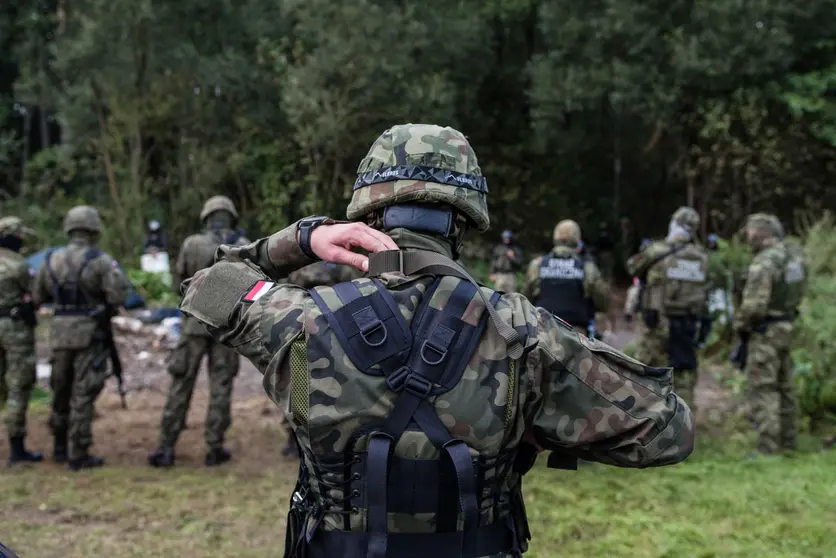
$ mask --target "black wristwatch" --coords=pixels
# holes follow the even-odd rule
[[[300,248],[305,255],[311,259],[316,260],[320,260],[320,258],[313,253],[310,244],[311,236],[314,230],[326,222],[330,220],[330,218],[323,216],[315,216],[305,218],[299,221],[297,226],[297,230],[299,234],[299,244]]]

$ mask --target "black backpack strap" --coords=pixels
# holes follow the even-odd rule
[[[329,288],[319,289],[314,288],[308,291],[324,316],[348,357],[362,372],[372,375],[384,375],[383,363],[396,360],[408,351],[412,344],[412,336],[408,326],[394,300],[379,281],[375,280],[370,284],[374,286],[373,292],[364,295],[356,282],[340,283]],[[338,300],[325,301],[322,294],[327,292],[329,297],[336,295]]]
[[[462,512],[465,530],[460,534],[462,543],[470,543],[479,521],[478,493],[473,465],[467,445],[451,436],[428,400],[429,395],[446,392],[458,382],[477,347],[485,328],[488,312],[484,312],[476,327],[465,322],[465,314],[477,293],[477,287],[466,281],[459,281],[442,310],[431,308],[430,303],[439,284],[448,279],[440,278],[423,298],[412,325],[413,345],[406,364],[387,374],[387,383],[392,390],[400,393],[382,431],[374,434],[370,439],[367,461],[367,485],[369,536],[368,558],[385,558],[387,549],[388,495],[388,479],[386,473],[393,448],[411,422],[415,422],[442,454],[440,490],[438,528],[439,532],[456,531],[458,511]],[[458,499],[451,503],[449,486],[457,487]],[[494,293],[488,304],[496,305],[500,293]],[[449,374],[450,366],[456,366],[454,378]],[[445,482],[445,478],[455,478],[453,482]]]
[[[54,252],[51,249],[46,255],[45,264],[47,273],[50,279],[53,302],[57,305],[63,303],[60,299],[60,285],[55,275],[51,265],[51,258]]]

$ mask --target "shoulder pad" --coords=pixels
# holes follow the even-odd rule
[[[199,273],[190,283],[181,307],[184,312],[193,316],[206,325],[218,328],[225,327],[228,323],[229,318],[238,303],[253,303],[262,297],[275,285],[262,274],[243,263],[221,261]]]

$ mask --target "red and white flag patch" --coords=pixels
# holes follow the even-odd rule
[[[275,283],[267,281],[258,281],[246,294],[243,299],[246,302],[254,302],[266,294],[275,284]]]

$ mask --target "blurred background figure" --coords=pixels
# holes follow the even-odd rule
[[[501,243],[496,245],[493,250],[491,264],[491,278],[494,283],[497,290],[507,293],[512,293],[517,291],[517,273],[522,269],[523,263],[523,251],[516,243],[514,233],[510,230],[504,230],[501,236]]]

